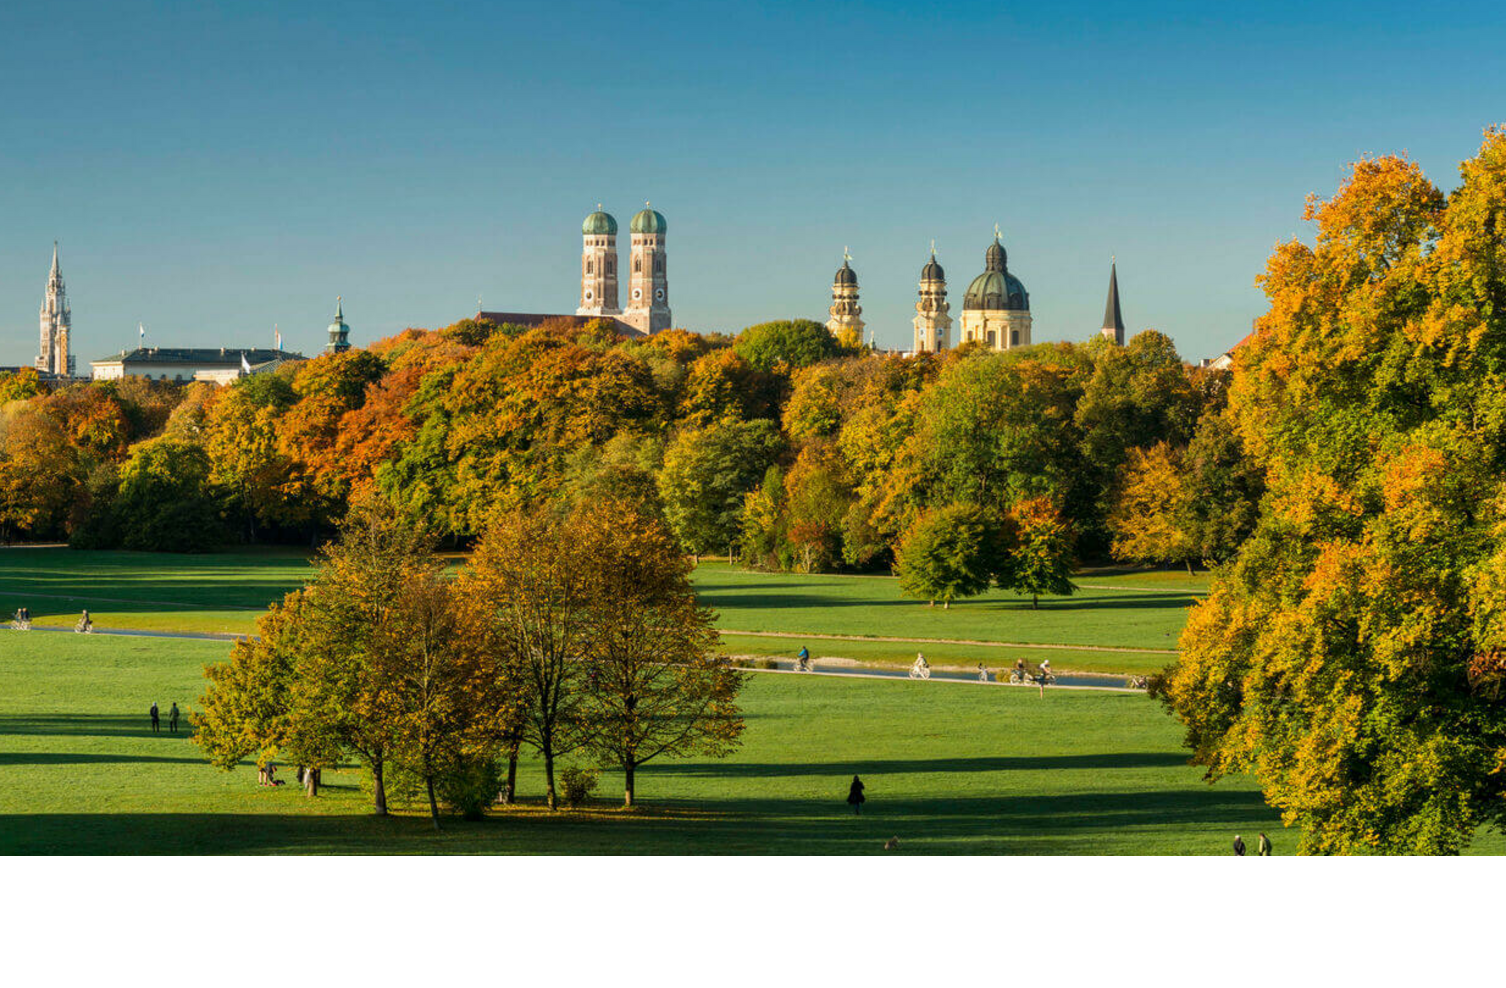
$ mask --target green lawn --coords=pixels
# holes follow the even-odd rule
[[[1084,589],[1070,597],[1042,598],[1039,610],[1032,610],[1030,599],[998,591],[954,603],[950,610],[902,597],[894,577],[815,575],[744,572],[720,563],[705,563],[696,571],[696,585],[702,602],[719,613],[719,627],[725,632],[819,633],[905,639],[942,639],[1010,643],[1043,643],[1172,651],[1185,621],[1186,608],[1197,598],[1191,588],[1174,586],[1177,579],[1190,583],[1184,574],[1171,580],[1172,585],[1148,593],[1134,577],[1101,575],[1082,580],[1115,589]],[[1138,574],[1142,577],[1157,577],[1164,586],[1167,574]]]
[[[436,836],[415,813],[384,821],[371,818],[355,772],[333,773],[326,795],[310,802],[292,787],[260,789],[250,766],[228,773],[209,767],[186,737],[147,733],[145,711],[151,701],[188,705],[202,690],[201,666],[226,654],[224,643],[0,632],[0,853],[520,852],[534,853],[869,853],[897,834],[906,853],[1223,853],[1233,834],[1266,830],[1286,852],[1294,843],[1246,780],[1207,785],[1179,748],[1179,730],[1152,702],[1140,695],[1058,691],[1040,699],[1031,691],[961,684],[858,680],[752,673],[744,697],[748,726],[745,747],[728,760],[663,763],[645,769],[639,784],[645,811],[627,815],[614,810],[618,780],[605,776],[606,797],[593,812],[550,815],[531,807],[476,824],[450,823]],[[852,773],[862,774],[872,801],[857,820],[842,803]],[[524,797],[539,794],[541,774],[530,764],[521,783]]]
[[[944,664],[1007,666],[1022,656],[1035,663],[1048,654],[1058,670],[1111,673],[1147,672],[1166,666],[1190,605],[1206,587],[1207,576],[1171,571],[1090,570],[1077,577],[1084,589],[1069,598],[1043,598],[1039,611],[1015,595],[995,592],[941,609],[903,598],[894,577],[750,573],[709,561],[697,568],[696,583],[703,602],[715,610],[729,650],[742,655],[791,655],[805,644],[815,654],[883,664],[909,663],[917,650]],[[36,625],[70,627],[86,607],[100,628],[249,634],[265,606],[308,579],[308,553],[292,549],[250,549],[194,556],[117,552],[82,552],[59,548],[0,548],[0,611],[7,615],[22,605],[30,606]],[[1067,651],[1011,647],[1021,643],[1077,646]],[[894,641],[818,639],[814,635],[857,636]]]

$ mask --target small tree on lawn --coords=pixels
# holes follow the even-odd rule
[[[1076,590],[1070,579],[1072,562],[1072,541],[1069,527],[1048,497],[1039,497],[1018,502],[1009,513],[1012,530],[1011,548],[997,570],[999,584],[1019,593],[1032,595],[1032,609],[1038,609],[1038,595],[1069,595]]]
[[[975,595],[986,590],[997,567],[999,531],[976,505],[956,504],[923,513],[908,530],[897,551],[900,586],[905,595],[928,600],[930,607],[939,599],[947,609],[953,599]]]
[[[636,769],[653,759],[698,754],[721,758],[736,746],[744,725],[735,702],[742,679],[717,652],[718,641],[710,612],[697,605],[688,563],[666,528],[628,503],[618,502],[585,506],[569,525],[588,572],[591,747],[602,760],[622,767],[625,780],[624,806],[634,805]]]

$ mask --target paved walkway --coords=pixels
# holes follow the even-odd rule
[[[728,628],[718,628],[719,633],[727,635],[791,639],[831,640],[861,642],[883,642],[961,645],[1094,652],[1177,655],[1179,651],[1172,649],[1033,643],[998,641],[833,634],[754,631],[745,631]]]

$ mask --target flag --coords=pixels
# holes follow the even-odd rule
[[[248,361],[245,352],[241,352],[241,368],[243,373],[247,375],[251,374],[251,366]]]
[[[144,342],[144,324],[139,322],[138,324],[139,336],[139,344]]]

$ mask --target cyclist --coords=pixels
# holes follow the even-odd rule
[[[808,671],[810,667],[810,655],[806,647],[802,646],[797,656],[797,671]]]

